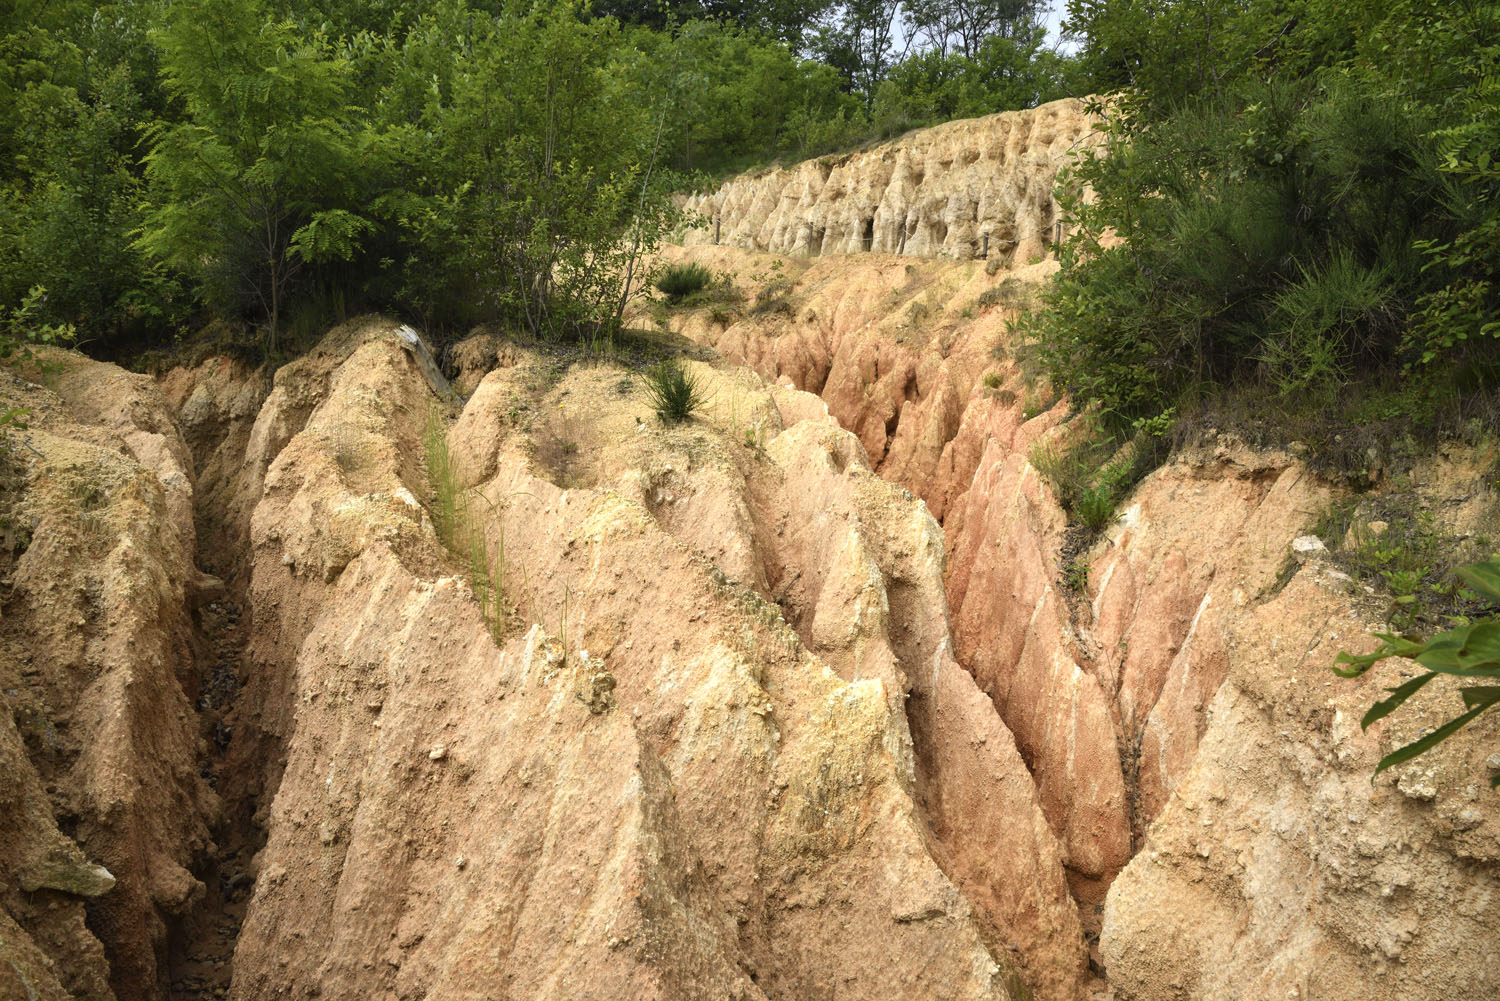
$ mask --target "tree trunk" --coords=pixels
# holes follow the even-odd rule
[[[277,259],[273,256],[269,260],[270,268],[270,295],[271,299],[269,341],[269,353],[274,355],[277,348],[277,341],[279,317],[279,294],[281,277]]]

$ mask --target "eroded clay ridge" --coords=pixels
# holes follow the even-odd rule
[[[462,384],[474,393],[455,420],[436,400],[385,322],[336,330],[313,354],[282,369],[250,432],[222,437],[243,455],[225,505],[245,519],[254,626],[240,732],[262,743],[265,842],[235,958],[231,998],[786,998],[1075,998],[1084,979],[1084,945],[1054,842],[1014,743],[990,704],[953,660],[942,584],[942,533],[919,503],[873,474],[858,440],[834,424],[817,398],[695,362],[713,403],[698,421],[662,428],[635,375],[605,366],[558,371],[528,350],[467,351],[478,366]],[[473,590],[472,546],[454,555],[434,535],[423,441],[435,422],[449,445],[491,574],[505,581],[500,641]],[[234,387],[205,380],[207,397]],[[198,413],[227,412],[204,397]]]
[[[1454,685],[1434,683],[1383,725],[1361,733],[1358,716],[1404,673],[1389,663],[1356,682],[1336,682],[1323,667],[1377,623],[1360,590],[1315,555],[1289,564],[1290,545],[1334,493],[1289,453],[1251,451],[1225,437],[1177,458],[1138,486],[1072,586],[1056,573],[1063,518],[1031,461],[1033,445],[1068,432],[1064,407],[1029,391],[1004,324],[1048,266],[1002,279],[978,264],[867,256],[786,263],[769,287],[744,277],[744,300],[678,312],[668,322],[763,373],[690,362],[710,401],[692,423],[663,428],[630,370],[576,365],[483,337],[462,346],[462,411],[444,410],[387,321],[350,323],[266,383],[217,360],[151,381],[57,353],[53,389],[7,381],[6,404],[30,406],[32,427],[5,458],[0,741],[0,999],[163,999],[172,934],[209,897],[220,819],[253,811],[248,910],[234,950],[230,1000],[298,998],[1008,999],[1170,1001],[1266,997],[1353,1001],[1481,1001],[1500,991],[1491,933],[1500,914],[1500,808],[1485,786],[1500,721],[1483,718],[1422,760],[1369,780],[1378,756],[1453,714]],[[199,776],[208,749],[191,714],[203,676],[195,607],[219,591],[195,566],[222,567],[252,623],[217,796]],[[1412,480],[1454,529],[1495,535],[1490,456],[1452,452],[1413,471]],[[438,542],[423,438],[445,439],[477,530],[457,552]],[[1098,952],[1110,984],[1088,978],[1077,900],[1091,922],[1106,887]],[[770,274],[770,257],[698,249],[715,268]],[[505,585],[498,619],[476,595],[476,560]]]
[[[9,427],[0,446],[0,854],[0,998],[30,1001],[157,999],[165,992],[169,928],[203,897],[205,886],[194,873],[211,851],[209,829],[219,810],[219,799],[198,774],[203,747],[190,698],[197,686],[191,610],[218,586],[195,569],[193,464],[170,407],[152,380],[70,353],[48,350],[25,373],[50,384],[49,388],[0,372],[0,407],[28,407],[25,430]]]
[[[1097,141],[1094,122],[1079,99],[1063,99],[1032,109],[952,122],[918,131],[863,152],[808,160],[793,167],[733,178],[712,194],[687,197],[684,207],[702,216],[703,225],[686,231],[681,241],[686,245],[718,243],[743,249],[805,255],[869,252],[955,258],[991,257],[1009,265],[1042,256],[1061,216],[1053,193],[1056,174],[1073,152]]]

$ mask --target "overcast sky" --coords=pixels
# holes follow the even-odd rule
[[[1045,23],[1047,28],[1047,44],[1051,45],[1058,42],[1060,35],[1060,25],[1064,15],[1065,0],[1050,0],[1047,12],[1044,16]],[[1069,44],[1066,48],[1070,50],[1076,46]]]

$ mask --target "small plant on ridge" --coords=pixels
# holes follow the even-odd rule
[[[713,275],[707,267],[696,263],[669,266],[656,281],[656,288],[666,296],[670,302],[677,302],[689,294],[702,290],[712,281]]]
[[[653,410],[663,423],[679,423],[689,419],[707,403],[699,380],[685,370],[678,359],[672,357],[652,367],[645,375],[646,391]]]
[[[1390,696],[1371,707],[1361,720],[1362,730],[1390,714],[1441,673],[1472,682],[1500,681],[1500,617],[1492,614],[1473,621],[1460,617],[1455,627],[1423,641],[1392,633],[1374,633],[1381,645],[1364,656],[1340,652],[1332,669],[1342,677],[1357,677],[1381,660],[1391,657],[1407,658],[1427,670],[1389,689]],[[1465,711],[1381,758],[1374,774],[1420,755],[1445,740],[1484,712],[1500,704],[1500,684],[1467,684],[1458,689]],[[1489,603],[1500,604],[1500,560],[1494,559],[1457,568],[1456,574],[1466,585]],[[1500,787],[1500,773],[1490,778],[1491,787]]]

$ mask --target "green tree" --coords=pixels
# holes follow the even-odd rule
[[[162,72],[168,91],[184,107],[185,121],[160,123],[151,130],[146,167],[151,199],[137,244],[147,254],[195,276],[207,298],[221,309],[236,312],[253,305],[267,322],[268,343],[273,350],[289,292],[306,264],[354,257],[372,223],[357,209],[355,181],[369,137],[360,117],[347,104],[351,69],[320,34],[302,35],[291,22],[274,19],[262,2],[235,0],[185,0],[172,5],[156,40],[162,51]]]
[[[399,116],[401,181],[377,202],[380,213],[396,222],[409,241],[407,298],[420,310],[437,310],[461,288],[479,315],[515,321],[539,337],[604,334],[617,321],[627,289],[621,284],[641,254],[653,247],[669,217],[664,177],[657,169],[666,127],[669,73],[624,45],[613,19],[582,20],[572,4],[532,7],[517,3],[496,18],[469,17],[460,4],[440,12],[410,34],[392,64],[381,104]]]
[[[878,89],[873,117],[884,135],[894,134],[912,126],[1032,107],[1064,96],[1064,59],[1043,47],[1044,31],[1038,23],[1019,28],[1011,38],[998,34],[983,39],[973,58],[956,51],[944,54],[936,48],[910,56],[891,70]]]
[[[991,38],[1012,39],[1033,33],[1039,28],[1040,0],[907,0],[904,7],[908,30],[919,33],[927,39],[930,50],[944,56],[952,52],[972,60],[979,59],[981,47]]]
[[[1470,249],[1484,243],[1485,196],[1494,177],[1456,183],[1467,161],[1479,172],[1486,125],[1484,81],[1495,77],[1494,47],[1476,27],[1494,26],[1494,11],[1476,21],[1468,0],[1387,6],[1363,0],[1340,6],[1308,0],[1130,0],[1106,5],[1077,0],[1068,9],[1093,48],[1081,61],[1101,82],[1132,85],[1105,107],[1107,145],[1081,159],[1071,179],[1092,189],[1091,200],[1069,200],[1072,235],[1062,255],[1063,271],[1031,325],[1052,375],[1082,403],[1099,400],[1104,420],[1119,431],[1221,387],[1252,388],[1287,406],[1333,405],[1344,387],[1393,378],[1428,346],[1430,357],[1454,360],[1453,345],[1489,339],[1480,317],[1491,306],[1490,255]],[[1433,366],[1409,390],[1433,408],[1453,390],[1444,372]],[[1495,359],[1490,344],[1477,348],[1478,375]],[[1470,52],[1474,68],[1454,70]]]
[[[897,58],[895,51],[897,16],[901,8],[901,0],[849,0],[819,22],[812,46],[820,57],[844,76],[850,89],[861,96],[867,110],[872,106],[877,87]]]
[[[769,160],[784,150],[802,152],[788,130],[795,118],[828,119],[841,109],[857,111],[857,102],[841,91],[837,74],[821,63],[797,58],[787,46],[768,36],[712,21],[689,21],[672,34],[637,29],[628,33],[625,41],[674,79],[656,86],[669,92],[672,103],[666,122],[665,146],[673,166],[683,170],[715,171]]]
[[[131,233],[140,222],[141,186],[137,150],[146,121],[163,108],[153,52],[144,40],[149,9],[135,3],[92,5],[59,3],[43,6],[17,4],[10,18],[0,17],[0,189],[0,303],[17,304],[32,286],[45,285],[49,295],[35,307],[53,320],[73,324],[90,340],[172,321],[178,295],[173,277],[149,266],[131,245]]]

